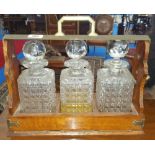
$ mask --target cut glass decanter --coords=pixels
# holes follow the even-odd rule
[[[44,59],[44,56],[46,51],[45,47],[43,43],[39,41],[28,41],[24,44],[23,49],[23,53],[25,57],[25,59],[22,64],[25,67],[29,69],[27,69],[23,70],[18,79],[18,85],[20,101],[20,112],[29,113],[43,113],[54,112],[56,111],[55,94],[55,74],[53,70],[52,69],[44,68],[44,67],[48,65],[48,61]]]
[[[119,41],[111,41],[109,47],[109,54],[115,58],[111,60],[106,64],[106,68],[99,69],[97,74],[96,93],[97,107],[100,112],[131,112],[132,110],[132,99],[135,80],[131,73],[129,71],[127,67],[128,66],[126,62],[123,61],[125,60],[120,60],[120,57],[123,57],[128,51],[128,43],[124,41],[123,42]]]
[[[73,41],[69,41],[66,46],[66,51],[68,55],[72,59],[65,61],[64,65],[69,68],[67,68],[62,70],[60,78],[60,90],[61,108],[61,112],[70,112],[74,113],[79,112],[92,112],[93,108],[92,103],[93,99],[94,79],[92,72],[89,68],[89,63],[87,60],[81,59],[80,58],[86,55],[87,51],[87,46],[85,42],[83,41],[75,40]]]

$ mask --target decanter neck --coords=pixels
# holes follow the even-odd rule
[[[123,69],[124,68],[118,67],[119,68],[115,67],[117,68],[110,66],[112,67],[109,67],[110,74],[116,76],[122,73]]]
[[[119,69],[121,68],[121,62],[120,58],[113,58],[111,62],[111,64],[110,68]]]
[[[89,62],[87,60],[81,59],[71,59],[66,61],[65,62],[65,66],[68,67],[69,67],[70,74],[73,75],[78,75],[86,73],[85,72],[85,68],[89,66]]]
[[[22,60],[22,64],[24,67],[29,69],[29,74],[31,75],[35,75],[42,74],[42,73],[44,69],[44,67],[48,65],[48,61],[45,59],[40,60],[36,61],[30,61],[26,59],[23,61]]]

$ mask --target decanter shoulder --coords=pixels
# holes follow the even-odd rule
[[[27,69],[23,70],[21,74],[19,75],[18,80],[19,81],[23,80],[27,80],[35,78],[46,79],[55,79],[55,74],[54,70],[48,68],[44,68],[40,71],[36,73],[38,74],[32,74],[30,71],[30,69]]]
[[[114,81],[112,82],[116,81],[121,80],[119,81],[124,81],[126,83],[130,82],[134,83],[136,82],[133,76],[127,68],[124,68],[117,71],[118,72],[112,71],[108,68],[102,68],[98,70],[97,75],[97,79],[101,81],[105,81],[107,79],[109,81]]]
[[[67,76],[68,78],[69,74],[69,68],[64,68],[66,69],[62,69],[61,72],[60,77],[66,77]]]
[[[55,76],[55,71],[53,69],[45,68],[44,67],[44,72],[46,76],[47,74],[53,77]]]
[[[102,69],[98,69],[97,72],[97,78],[102,78],[103,80],[103,77],[108,77],[109,75],[109,69],[107,68],[100,68]]]
[[[29,75],[29,71],[30,70],[26,69],[22,71],[18,78],[18,81],[23,79],[27,79],[27,78]]]
[[[124,69],[123,72],[124,70],[124,75],[123,73],[124,79],[127,79],[125,80],[130,81],[134,83],[136,83],[136,81],[134,77],[128,69]]]
[[[91,70],[86,68],[82,69],[84,70],[79,70],[79,72],[80,73],[77,73],[78,71],[76,72],[77,74],[74,74],[74,70],[73,70],[69,68],[65,68],[67,69],[63,69],[61,72],[61,77],[67,77],[71,78],[74,77],[72,78],[81,77],[85,77],[83,78],[88,77],[93,78],[93,74]]]

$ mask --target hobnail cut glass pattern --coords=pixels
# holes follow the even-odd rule
[[[93,87],[94,82],[94,78],[92,73],[90,69],[84,68],[79,69],[75,70],[71,68],[67,68],[63,70],[62,70],[60,78],[60,88],[61,106],[61,112],[92,112],[93,108],[92,104],[93,100],[93,93],[94,85]]]
[[[41,68],[43,69],[39,69],[39,71],[28,69],[24,70],[18,79],[18,86],[20,101],[20,112],[27,113],[44,113],[55,112],[56,110],[55,91],[55,74],[53,70],[45,68]]]
[[[83,41],[76,40],[72,41],[69,41],[66,46],[66,51],[69,57],[74,59],[72,59],[65,61],[65,66],[70,68],[63,69],[60,76],[60,90],[61,108],[61,112],[70,112],[74,113],[79,112],[92,112],[93,110],[93,104],[92,106],[93,99],[94,79],[92,72],[89,68],[89,63],[87,60],[79,59],[82,57],[86,55],[87,49],[86,43]]]
[[[97,74],[96,93],[97,107],[100,112],[131,112],[132,108],[131,110],[133,92],[135,81],[132,75],[129,71],[129,70],[125,68],[123,69],[117,70],[112,70],[108,68],[101,68],[103,69],[99,69]]]
[[[18,78],[18,86],[20,101],[20,112],[27,113],[43,113],[54,112],[56,111],[55,90],[55,73],[52,69],[44,68],[48,63],[47,60],[43,59],[46,51],[45,47],[43,43],[39,41],[29,41],[25,43],[23,48],[23,52],[26,58],[22,63],[27,69],[23,71],[22,72]]]

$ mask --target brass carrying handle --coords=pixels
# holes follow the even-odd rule
[[[89,32],[88,36],[96,36],[99,34],[95,33],[95,21],[89,16],[63,16],[58,22],[58,32],[54,35],[57,36],[64,36],[65,35],[62,31],[62,23],[65,21],[89,21],[91,23],[90,34]]]

